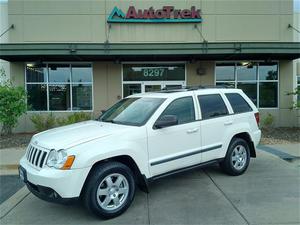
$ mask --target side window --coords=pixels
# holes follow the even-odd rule
[[[178,124],[181,124],[190,122],[195,121],[195,114],[193,98],[191,97],[184,97],[175,100],[169,104],[169,105],[161,115],[160,117],[164,116],[165,115],[173,115],[177,116],[178,120]]]
[[[234,112],[235,113],[241,113],[248,112],[252,111],[252,109],[246,101],[240,94],[236,93],[229,93],[225,94],[231,105]]]
[[[229,114],[226,106],[222,98],[219,94],[211,94],[209,95],[199,95],[198,98],[201,109],[202,117],[202,119],[208,119],[225,115]]]

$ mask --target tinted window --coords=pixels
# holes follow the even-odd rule
[[[169,105],[161,115],[161,116],[168,115],[173,115],[177,116],[178,122],[178,124],[181,124],[190,122],[195,121],[195,114],[194,105],[192,97],[184,97],[175,100],[169,104]]]
[[[227,93],[229,94],[225,94],[231,105],[234,112],[235,113],[240,113],[252,111],[252,109],[249,105],[241,95],[236,93]]]
[[[222,98],[219,94],[213,94],[211,95],[202,95],[198,96],[199,103],[201,108],[202,118],[203,119],[208,119],[228,114],[228,111],[224,102]]]

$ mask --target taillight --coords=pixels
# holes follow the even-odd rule
[[[253,115],[255,115],[255,117],[258,127],[259,125],[260,120],[259,113],[259,112],[257,112]]]

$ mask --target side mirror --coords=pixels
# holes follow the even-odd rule
[[[158,129],[171,126],[179,124],[178,123],[178,121],[177,116],[173,115],[165,115],[161,117],[155,122],[154,127],[154,128]]]

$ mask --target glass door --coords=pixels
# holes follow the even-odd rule
[[[180,88],[185,85],[185,63],[168,62],[164,63],[151,62],[149,63],[131,63],[123,64],[123,72],[122,76],[123,82],[123,97],[127,97],[129,95],[140,93],[161,91],[163,89],[173,89]]]
[[[161,88],[162,90],[161,85],[145,85],[145,92],[156,92],[161,90]]]
[[[142,92],[142,87],[141,83],[126,83],[128,84],[123,84],[123,96],[125,97],[130,95],[137,94]]]

